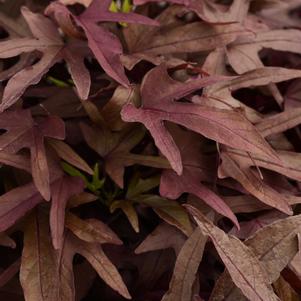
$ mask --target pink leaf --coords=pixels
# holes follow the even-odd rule
[[[35,123],[30,114],[30,111],[25,110],[21,111],[12,111],[1,113],[0,128],[6,130],[6,132],[0,136],[0,152],[2,151],[14,154],[21,150],[23,148],[29,148],[31,155],[31,169],[34,182],[38,189],[46,200],[50,200],[49,175],[48,164],[46,158],[45,150],[43,141],[45,136],[60,139],[64,139],[65,135],[65,130],[63,121],[59,118],[54,116],[50,116]]]
[[[46,10],[47,15],[54,13],[55,15],[56,11],[60,11],[67,15],[69,14],[75,20],[76,24],[83,29],[87,37],[89,46],[99,63],[109,76],[125,86],[129,86],[129,82],[124,72],[124,70],[120,60],[120,56],[122,53],[122,46],[117,37],[105,28],[97,25],[97,22],[103,22],[107,21],[116,22],[120,22],[120,21],[146,24],[151,25],[157,25],[157,22],[143,16],[132,13],[128,14],[118,13],[113,13],[109,11],[110,1],[106,1],[94,0],[88,8],[79,16],[73,15],[63,4],[56,2],[49,5]]]
[[[124,121],[133,122],[141,122],[146,126],[152,135],[158,148],[166,156],[174,170],[180,175],[182,172],[182,164],[179,160],[179,151],[169,134],[165,130],[163,121],[169,121],[181,125],[216,141],[236,148],[270,157],[277,161],[277,156],[268,144],[260,135],[255,128],[243,115],[238,112],[230,110],[223,110],[205,106],[189,103],[178,103],[173,100],[179,99],[200,88],[205,87],[220,81],[225,80],[225,77],[215,77],[201,78],[182,83],[173,80],[168,76],[167,71],[164,65],[161,65],[153,69],[146,75],[143,81],[141,91],[143,103],[142,107],[138,109],[129,104],[124,106],[121,114]],[[152,93],[156,90],[156,98]]]
[[[65,211],[66,205],[70,197],[79,193],[83,191],[84,187],[84,184],[81,178],[75,177],[64,177],[56,182],[52,186],[52,200],[50,214],[50,225],[53,245],[55,249],[61,249],[63,244],[64,239],[63,234],[64,234],[65,220]]]
[[[196,196],[216,211],[232,220],[235,225],[239,228],[239,225],[237,219],[227,204],[216,194],[201,182],[211,182],[211,180],[214,176],[211,170],[216,168],[212,164],[208,164],[209,161],[216,159],[211,157],[202,155],[201,152],[202,146],[200,142],[202,137],[194,133],[180,129],[179,127],[174,126],[169,128],[172,133],[175,140],[179,146],[183,163],[183,172],[181,176],[177,175],[173,170],[166,170],[162,172],[160,187],[160,193],[162,196],[174,199],[178,198],[182,193],[189,193]]]

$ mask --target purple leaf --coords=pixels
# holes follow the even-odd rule
[[[157,22],[146,17],[131,13],[127,14],[119,13],[113,13],[109,11],[109,8],[111,1],[94,0],[88,8],[79,16],[74,15],[62,4],[58,2],[54,2],[47,7],[46,12],[47,15],[54,14],[54,16],[58,16],[58,12],[65,15],[69,14],[75,21],[77,25],[83,29],[87,37],[89,46],[99,63],[108,75],[124,86],[128,86],[129,82],[126,76],[119,56],[122,54],[122,46],[118,38],[104,27],[97,25],[98,22],[103,22],[107,21],[116,22],[127,22],[151,25],[158,25]],[[57,20],[59,24],[61,20]]]
[[[202,155],[201,151],[202,147],[201,142],[201,137],[191,132],[183,130],[175,126],[169,127],[170,131],[173,135],[173,137],[179,146],[183,163],[183,172],[180,176],[171,170],[164,170],[161,177],[160,188],[160,195],[173,199],[177,199],[184,193],[189,193],[196,196],[216,211],[232,220],[235,225],[239,228],[239,225],[236,217],[227,204],[216,194],[201,182],[211,183],[214,178],[214,173],[215,167],[207,162],[215,162],[214,158]]]
[[[26,185],[18,187],[6,193],[0,197],[0,230],[1,232],[6,230],[22,217],[29,211],[35,207],[39,203],[43,202],[43,198],[39,192],[35,188],[34,184],[32,183]]]
[[[90,76],[83,62],[84,55],[76,43],[70,43],[64,44],[57,27],[51,20],[40,14],[32,13],[28,8],[22,7],[22,13],[34,37],[17,38],[2,42],[0,42],[0,58],[6,58],[15,56],[27,52],[32,52],[37,50],[43,54],[37,62],[30,66],[28,66],[14,75],[8,82],[3,95],[2,102],[0,105],[0,111],[3,111],[15,103],[22,95],[27,88],[31,85],[37,84],[48,70],[55,64],[61,60],[65,59],[72,77],[77,88],[79,96],[83,99],[87,99],[90,88]]]
[[[66,205],[70,197],[74,195],[78,194],[84,190],[84,184],[81,178],[75,177],[68,177],[66,176],[59,180],[55,182],[52,186],[52,200],[50,214],[50,225],[53,245],[55,249],[61,249],[64,241],[63,233],[64,235],[65,217],[65,211]]]
[[[29,148],[31,155],[31,170],[34,182],[39,191],[46,200],[50,200],[49,174],[44,145],[44,137],[50,137],[62,140],[65,136],[65,129],[63,121],[59,118],[54,116],[50,116],[36,123],[31,116],[30,111],[26,110],[21,111],[8,111],[0,114],[0,128],[6,130],[6,132],[0,136],[0,151],[13,154],[24,148]]]
[[[170,78],[164,65],[161,65],[153,69],[146,75],[143,81],[141,90],[142,98],[142,107],[138,109],[130,104],[124,106],[121,112],[122,117],[124,121],[133,122],[141,122],[146,126],[152,135],[158,148],[166,157],[175,171],[180,175],[182,172],[182,164],[179,158],[179,151],[172,139],[167,133],[164,127],[164,121],[169,121],[176,123],[192,130],[218,142],[240,149],[254,153],[260,153],[266,157],[270,157],[277,161],[278,157],[269,145],[262,137],[253,125],[240,113],[236,111],[217,109],[212,107],[189,103],[181,103],[173,101],[194,91],[226,79],[222,77],[215,76],[195,79],[184,83],[178,82]],[[156,96],[154,97],[153,91],[156,91]]]

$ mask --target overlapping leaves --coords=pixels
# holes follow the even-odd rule
[[[8,299],[10,281],[20,281],[25,300],[77,300],[97,297],[114,300],[131,297],[135,300],[297,300],[300,287],[300,159],[300,76],[300,1],[250,0],[219,1],[169,0],[165,4],[158,0],[106,1],[29,1],[21,8],[19,1],[4,1],[0,3],[0,72],[2,102],[0,106],[0,159],[1,165],[0,234],[1,255],[15,247],[14,253],[4,258],[0,274],[1,298]],[[97,275],[105,282],[100,285]]]

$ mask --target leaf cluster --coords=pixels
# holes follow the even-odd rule
[[[2,0],[0,4],[0,245],[0,299],[35,301],[113,300],[214,301],[250,300],[254,301],[300,301],[301,291],[301,134],[301,39],[301,0],[240,0],[226,1],[204,0],[78,0],[34,1]]]

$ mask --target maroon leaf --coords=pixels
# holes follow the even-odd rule
[[[178,255],[175,265],[172,278],[169,286],[169,290],[165,294],[162,301],[169,301],[173,300],[180,301],[189,301],[192,299],[193,287],[199,265],[202,259],[205,246],[207,239],[199,228],[196,228],[194,231],[186,241]]]
[[[281,194],[271,187],[264,182],[257,174],[256,170],[251,170],[248,165],[247,166],[243,160],[238,160],[237,158],[233,158],[231,154],[223,151],[222,156],[222,163],[220,171],[220,176],[227,176],[231,177],[240,182],[243,187],[262,202],[283,212],[290,215],[292,214],[292,210],[289,204],[289,197]]]
[[[6,130],[6,132],[0,136],[0,147],[1,151],[11,153],[13,154],[24,148],[29,148],[31,155],[31,170],[34,182],[41,194],[46,200],[50,199],[49,177],[49,173],[44,144],[44,137],[50,137],[58,139],[64,139],[65,133],[63,121],[57,117],[53,116],[50,116],[36,123],[32,118],[28,109],[23,111],[15,111],[5,112],[1,114],[0,124],[0,128]]]
[[[236,158],[238,162],[241,161],[247,166],[254,166],[261,167],[267,169],[272,170],[285,176],[289,178],[294,179],[300,181],[301,179],[300,161],[301,157],[300,153],[295,152],[291,151],[284,151],[280,150],[276,152],[281,161],[280,163],[276,163],[265,158],[263,158],[259,155],[255,155],[249,156],[245,153],[234,149],[227,148],[227,153],[231,154],[231,158]]]
[[[52,248],[49,230],[48,215],[41,209],[37,209],[28,219],[24,231],[24,246],[22,254],[22,259],[20,273],[20,280],[24,293],[25,300],[56,300],[60,301],[67,300],[74,300],[74,290],[72,266],[72,257],[68,257],[65,255],[70,254],[70,250],[66,244],[62,257],[61,255]]]
[[[191,132],[182,130],[180,128],[173,126],[175,127],[169,127],[173,137],[180,150],[183,163],[183,172],[181,176],[177,175],[173,170],[164,170],[161,177],[160,189],[160,193],[162,196],[174,199],[178,198],[182,193],[190,193],[202,200],[219,213],[231,219],[235,225],[239,228],[239,225],[236,217],[226,203],[216,194],[201,182],[211,182],[214,177],[213,171],[215,167],[208,162],[214,162],[214,158],[202,155],[201,150],[202,148],[200,136]]]
[[[42,196],[33,183],[28,183],[28,184],[15,188],[0,196],[0,232],[4,231],[10,227],[15,223],[38,204],[44,201]],[[52,187],[56,188],[63,178],[63,174],[59,167],[52,163],[51,167],[52,173],[51,171],[50,179],[51,189]],[[72,182],[73,177],[69,180]]]
[[[282,219],[262,228],[244,242],[256,255],[268,273],[269,282],[272,283],[278,279],[281,272],[294,257],[296,255],[298,248],[297,238],[296,236],[300,228],[300,215],[295,216]],[[224,272],[218,280],[212,294],[210,299],[211,301],[238,299],[242,298],[242,293],[232,282],[228,272]]]
[[[135,128],[131,127],[130,128],[126,127],[122,131],[115,133],[110,131],[104,127],[93,128],[85,124],[81,124],[81,129],[87,144],[101,156],[105,159],[105,168],[110,177],[114,180],[117,185],[123,187],[124,180],[123,178],[125,167],[137,164],[160,168],[165,168],[169,167],[168,162],[164,159],[160,157],[140,154],[134,154],[130,152],[143,138],[146,132],[140,127]]]
[[[197,53],[201,51],[212,51],[218,48],[224,49],[226,45],[230,44],[240,35],[250,34],[239,23],[223,24],[209,24],[192,18],[193,22],[181,22],[178,16],[186,17],[183,7],[176,5],[171,5],[163,10],[157,18],[160,23],[159,28],[133,24],[123,30],[129,53],[123,57],[124,65],[130,70],[139,62],[145,60],[150,62],[155,65],[158,65],[165,62],[170,67],[176,67],[182,64],[186,64],[188,59],[187,53]],[[206,1],[196,1],[202,4]],[[222,13],[221,18],[227,14]]]
[[[122,46],[117,37],[105,28],[97,25],[97,22],[103,22],[107,21],[114,22],[120,22],[139,23],[151,25],[158,25],[157,22],[140,15],[132,13],[127,14],[119,13],[113,13],[108,10],[111,3],[111,0],[94,0],[91,4],[81,15],[77,16],[71,14],[63,4],[56,2],[50,4],[46,10],[46,14],[56,13],[56,11],[60,11],[65,14],[69,14],[75,20],[76,24],[83,29],[87,37],[89,46],[96,58],[107,74],[120,83],[128,87],[129,82],[125,74],[120,60],[120,56],[122,53]],[[60,23],[60,19],[56,21]]]
[[[123,243],[118,237],[107,225],[103,223],[99,220],[95,219],[82,220],[75,215],[69,212],[66,216],[66,227],[76,235],[80,239],[89,243],[98,243],[102,244],[109,243],[119,245]]]
[[[20,262],[21,264],[20,258],[18,259],[0,274],[0,287],[2,287],[12,279],[19,271],[20,267]]]
[[[135,253],[138,254],[146,252],[158,250],[162,249],[173,248],[176,254],[178,254],[182,247],[185,241],[185,237],[182,232],[180,232],[177,228],[170,225],[166,223],[161,223],[155,230],[149,234],[139,246],[135,249]]]
[[[3,151],[1,152],[0,153],[0,161],[1,163],[6,165],[15,167],[26,171],[30,173],[31,172],[30,161],[28,157],[23,155],[19,155],[15,154],[7,153]]]
[[[18,187],[6,193],[0,197],[0,230],[1,232],[6,230],[22,217],[29,211],[35,207],[39,203],[43,202],[43,198],[40,194],[35,188],[34,184],[32,183],[26,185]]]
[[[276,155],[272,149],[251,124],[239,112],[227,110],[221,110],[210,107],[189,103],[179,103],[172,101],[181,98],[196,90],[225,79],[220,77],[212,77],[196,79],[185,83],[178,82],[170,78],[167,73],[165,66],[162,65],[153,69],[145,76],[141,90],[143,105],[139,110],[130,104],[123,107],[121,114],[124,121],[143,123],[151,133],[157,146],[169,161],[173,169],[181,176],[183,168],[179,150],[171,136],[164,126],[164,121],[169,121],[177,123],[218,142],[254,153],[258,153],[278,160]],[[154,89],[158,90],[156,98],[152,97]]]
[[[260,229],[265,226],[269,225],[269,224],[279,220],[286,217],[287,216],[278,211],[275,210],[268,213],[261,215],[260,216],[249,221],[243,222],[240,223],[240,228],[238,231],[236,228],[232,228],[228,233],[237,237],[240,239],[246,239],[250,237]]]
[[[4,91],[2,102],[0,106],[0,110],[3,111],[15,103],[24,92],[28,86],[38,83],[44,74],[49,70],[51,66],[63,59],[65,59],[69,67],[70,72],[77,88],[80,98],[87,99],[90,88],[90,76],[83,62],[84,57],[77,44],[73,43],[64,45],[58,30],[52,21],[40,14],[32,13],[27,7],[22,7],[22,13],[34,37],[22,38],[17,38],[2,42],[0,42],[0,58],[6,58],[15,56],[25,52],[32,52],[37,50],[43,53],[39,61],[15,74],[9,81]]]
[[[60,158],[61,158],[67,162],[91,175],[93,174],[93,171],[85,161],[75,152],[73,150],[69,145],[59,140],[53,139],[48,139],[48,143],[52,146]]]
[[[201,230],[203,234],[210,237],[218,253],[226,267],[233,281],[236,285],[248,299],[260,301],[267,300],[280,300],[273,291],[271,286],[265,269],[256,256],[255,253],[242,242],[236,238],[230,235],[228,235],[223,231],[214,225],[195,208],[191,206],[186,207],[193,216]]]
[[[177,4],[185,5],[189,9],[196,13],[199,17],[208,22],[215,23],[228,23],[235,22],[244,18],[247,14],[249,7],[249,0],[234,0],[226,12],[225,7],[221,5],[218,5],[211,1],[205,0],[201,1],[195,0],[169,0],[166,2]],[[135,5],[140,5],[151,2],[160,2],[160,0],[134,0]]]
[[[86,258],[87,260],[93,267],[101,278],[110,286],[124,297],[127,299],[131,299],[130,295],[117,269],[107,257],[99,244],[91,243],[85,243],[79,239],[73,236],[72,237],[68,236],[72,245],[74,252],[79,254]]]
[[[53,245],[55,249],[61,249],[63,245],[64,237],[63,238],[65,223],[65,211],[66,205],[69,199],[74,195],[78,194],[84,190],[84,184],[81,178],[75,177],[68,177],[66,176],[59,180],[55,182],[52,186],[52,200],[50,214],[50,225]]]

